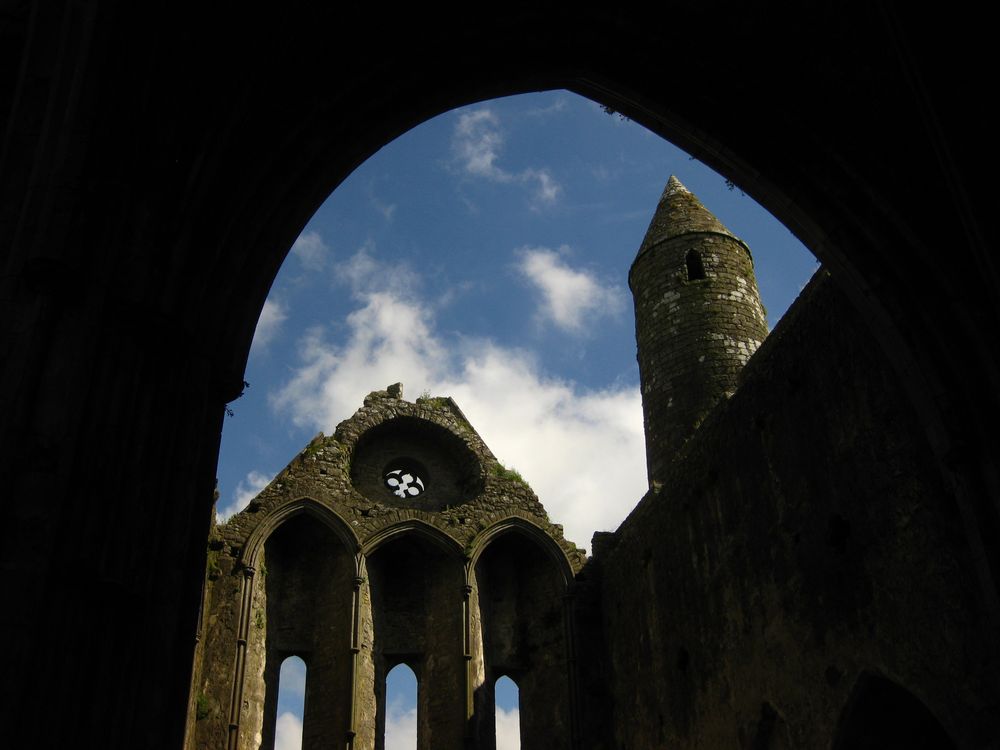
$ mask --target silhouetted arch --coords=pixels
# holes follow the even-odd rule
[[[402,521],[379,530],[366,539],[361,548],[363,554],[367,557],[387,543],[409,536],[416,537],[429,542],[450,557],[462,558],[462,548],[458,541],[431,524],[416,518]]]
[[[315,518],[329,528],[351,554],[356,554],[361,548],[358,538],[349,525],[333,510],[308,497],[304,497],[282,505],[269,513],[252,531],[245,542],[240,561],[245,567],[255,567],[257,559],[268,537],[280,526],[292,518],[305,514]]]
[[[218,297],[231,303],[217,337],[227,343],[222,355],[231,355],[232,396],[238,394],[255,325],[277,270],[308,218],[354,167],[390,140],[427,119],[458,106],[494,96],[563,87],[617,109],[731,179],[793,231],[831,270],[890,358],[939,458],[953,454],[957,434],[963,443],[988,445],[993,421],[981,419],[988,410],[970,409],[960,395],[968,372],[992,370],[993,348],[977,328],[968,327],[975,346],[958,346],[950,324],[931,323],[917,301],[939,286],[926,281],[938,275],[932,241],[921,229],[941,226],[921,221],[897,159],[894,174],[864,169],[858,155],[837,150],[827,133],[825,154],[812,153],[817,163],[808,171],[790,169],[789,138],[805,151],[812,147],[786,128],[781,138],[719,117],[717,110],[694,99],[681,107],[682,97],[658,95],[653,74],[647,81],[627,60],[611,65],[591,57],[575,73],[565,60],[511,69],[474,80],[451,77],[422,79],[417,93],[393,79],[396,97],[390,114],[383,108],[353,110],[348,124],[340,110],[318,106],[287,132],[279,131],[267,145],[281,166],[269,166],[267,187],[242,202],[218,253],[246,259]],[[993,464],[978,457],[975,472],[986,472],[968,484],[957,482],[956,496],[972,549],[995,549],[1000,525],[995,506],[982,495],[965,494],[964,487],[995,476]],[[1000,615],[996,556],[975,555],[980,584],[994,625]],[[902,264],[892,248],[915,248]],[[642,23],[626,28],[629,35],[641,36]],[[500,31],[499,35],[531,44],[516,33]],[[264,215],[275,218],[264,228],[255,218]],[[818,135],[824,128],[818,121],[808,132]],[[384,81],[361,79],[358,88]],[[757,90],[753,82],[745,79],[746,91]],[[989,258],[984,244],[976,251]]]
[[[947,750],[955,748],[955,744],[928,708],[911,693],[894,682],[878,674],[864,671],[858,679],[841,715],[833,745],[833,750]]]
[[[542,528],[523,518],[513,516],[494,523],[479,534],[469,543],[470,555],[469,571],[474,569],[480,557],[490,544],[498,538],[511,533],[523,536],[535,543],[555,564],[562,578],[564,585],[568,585],[574,575],[570,562],[563,549]]]
[[[353,690],[354,669],[351,645],[357,640],[352,631],[356,616],[359,558],[356,540],[336,514],[309,498],[301,498],[272,512],[253,530],[241,556],[243,567],[228,724],[228,748],[235,750],[257,735],[267,748],[273,741],[276,729],[279,671],[281,664],[288,655],[298,655],[314,672],[307,684],[302,739],[306,746],[326,743],[349,728],[351,721],[349,706],[330,699]]]
[[[38,605],[11,626],[12,640],[32,655],[65,637],[64,612],[87,610],[74,635],[81,643],[96,642],[120,622],[122,596],[93,597],[90,586],[68,587],[53,571],[87,569],[96,548],[106,560],[141,559],[153,537],[163,564],[139,571],[133,592],[154,591],[145,607],[132,608],[134,632],[184,633],[184,622],[194,623],[204,575],[203,552],[223,404],[242,390],[242,372],[259,312],[282,257],[321,199],[364,158],[410,126],[452,106],[520,91],[566,86],[608,104],[674,141],[736,182],[794,230],[827,263],[878,335],[955,485],[987,620],[996,629],[998,569],[994,402],[974,393],[996,393],[998,378],[994,336],[998,277],[986,237],[986,198],[972,189],[989,172],[983,121],[952,95],[956,75],[986,68],[937,54],[926,42],[957,27],[954,13],[927,19],[886,6],[833,13],[824,5],[788,18],[789,26],[755,22],[754,8],[711,16],[693,6],[576,7],[571,11],[538,3],[481,24],[477,15],[462,18],[461,32],[474,27],[477,54],[470,54],[469,34],[455,32],[455,17],[442,10],[415,8],[401,14],[314,4],[288,9],[276,25],[273,14],[234,14],[206,6],[198,19],[132,3],[104,3],[100,12],[37,11],[42,4],[17,3],[4,37],[12,62],[4,80],[14,92],[4,166],[11,271],[4,279],[4,294],[66,288],[86,292],[81,304],[20,306],[25,317],[10,328],[5,455],[37,459],[54,439],[72,449],[44,482],[28,481],[45,464],[18,465],[9,506],[46,505],[53,540],[37,560],[13,545],[3,561],[30,586],[37,575]],[[186,634],[158,639],[159,659],[121,659],[120,668],[107,670],[108,658],[127,653],[127,639],[79,651],[70,658],[13,660],[8,682],[26,687],[10,732],[16,738],[49,721],[53,704],[62,707],[58,726],[50,721],[48,740],[56,746],[88,738],[103,721],[107,705],[132,705],[105,739],[107,749],[130,746],[144,732],[150,748],[179,748],[193,640]],[[356,65],[372,43],[364,34],[327,43],[331,28],[378,28],[381,65]],[[706,55],[704,34],[679,32],[708,28],[718,49],[737,49],[753,29],[759,54]],[[892,93],[863,129],[844,128],[844,117]],[[765,73],[793,56],[785,86],[771,86]],[[106,482],[79,483],[79,470],[113,466]],[[940,264],[940,248],[960,244],[964,264]],[[700,63],[663,85],[675,61],[697,56]],[[181,38],[185,43],[142,49],[142,39]],[[121,514],[122,504],[143,502],[159,512]],[[752,108],[775,115],[762,118],[732,116]],[[258,39],[267,39],[273,54],[254,55]],[[859,54],[840,54],[849,36]],[[149,96],[122,96],[144,84]],[[121,492],[122,503],[103,502],[108,493]],[[968,396],[969,372],[982,377]],[[95,335],[94,345],[80,348],[81,338]]]
[[[281,663],[277,688],[277,697],[274,716],[265,717],[262,747],[272,745],[284,748],[289,746],[290,741],[292,747],[301,748],[306,688],[308,680],[308,665],[302,657],[296,654],[291,654],[283,659]],[[292,716],[285,716],[286,711]],[[300,674],[302,679],[299,685]]]
[[[728,177],[788,226],[834,273],[892,361],[939,458],[952,453],[955,434],[970,444],[989,444],[993,421],[982,417],[988,410],[968,409],[960,394],[969,371],[982,371],[994,358],[991,343],[971,324],[968,332],[976,346],[959,346],[949,324],[930,323],[914,289],[937,290],[928,280],[938,275],[933,241],[920,229],[941,227],[921,220],[898,158],[891,173],[863,167],[858,154],[837,150],[827,132],[824,140],[808,140],[823,133],[822,117],[800,132],[782,129],[782,138],[724,117],[706,100],[662,95],[660,82],[622,48],[615,64],[572,50],[540,63],[537,41],[550,18],[544,17],[535,32],[492,30],[491,38],[528,45],[530,66],[505,64],[502,74],[496,68],[474,77],[418,73],[426,60],[419,54],[408,59],[412,80],[384,79],[377,70],[355,79],[357,90],[394,90],[392,109],[353,99],[350,117],[318,96],[294,127],[265,133],[271,159],[265,173],[250,172],[254,193],[231,198],[239,209],[227,217],[227,230],[216,252],[222,257],[240,258],[240,266],[219,264],[221,278],[210,278],[204,283],[226,308],[214,332],[224,371],[230,373],[229,399],[238,395],[256,322],[279,266],[310,216],[354,167],[401,133],[451,108],[491,97],[563,87],[620,111]],[[963,495],[966,484],[958,483],[958,503],[973,549],[995,549],[1000,525],[995,507],[981,495]],[[976,566],[994,625],[1000,615],[995,556],[976,555]],[[808,152],[817,141],[828,149],[814,154],[814,169],[791,170],[789,142]],[[641,39],[647,24],[635,20],[620,27],[623,38]],[[217,217],[192,211],[183,217],[193,226],[215,226]],[[582,11],[576,22],[596,28],[606,21]],[[994,478],[993,464],[979,460],[975,470]],[[894,248],[911,246],[906,263],[899,262]],[[201,171],[209,174],[217,154],[207,154]],[[753,79],[744,79],[745,92],[759,91]],[[439,38],[439,54],[454,42]],[[265,135],[258,135],[248,148],[257,148]],[[976,251],[990,257],[983,244]],[[688,86],[705,86],[693,78]]]
[[[506,674],[502,674],[494,682],[493,688],[494,700],[494,713],[497,750],[512,750],[512,744],[502,742],[507,733],[518,738],[516,747],[520,747],[520,726],[519,711],[520,707],[519,694],[519,687],[516,680]],[[507,709],[501,706],[496,698],[498,692],[506,680],[513,687],[515,694],[515,701],[512,709]]]
[[[377,750],[388,746],[394,748],[402,747],[417,748],[417,717],[420,695],[420,679],[416,670],[405,661],[398,661],[386,673],[379,708],[380,714],[377,718],[378,729],[376,743]],[[390,699],[388,693],[390,678],[395,674],[401,678],[402,686],[405,691],[405,708],[401,711]],[[409,708],[411,700],[413,708]]]
[[[515,680],[518,688],[520,736],[526,750],[547,750],[576,747],[578,714],[574,696],[574,673],[573,598],[568,591],[569,562],[559,544],[538,526],[522,518],[510,517],[490,526],[477,537],[472,546],[469,569],[471,591],[478,606],[480,639],[473,648],[481,647],[484,683],[474,692],[474,725],[483,747],[492,747],[495,731],[495,679],[505,675]]]
[[[419,519],[408,519],[381,530],[367,541],[364,549],[362,577],[369,593],[371,646],[370,653],[376,696],[384,685],[385,675],[399,664],[406,663],[418,678],[418,736],[421,747],[461,747],[464,728],[461,706],[467,664],[461,647],[464,622],[463,589],[465,578],[464,558],[458,543],[438,529]],[[380,732],[376,730],[375,747],[380,748]],[[377,716],[385,717],[384,707]]]

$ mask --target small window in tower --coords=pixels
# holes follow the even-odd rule
[[[686,256],[686,261],[687,277],[688,281],[700,280],[706,278],[704,267],[700,253],[696,250],[689,250]]]
[[[396,496],[402,499],[413,498],[423,493],[427,488],[427,473],[423,466],[414,460],[406,458],[398,458],[388,464],[383,472],[383,480],[386,488]]]

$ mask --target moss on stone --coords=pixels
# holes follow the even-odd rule
[[[219,551],[214,549],[210,549],[207,554],[206,567],[206,573],[209,580],[214,580],[220,577],[222,572],[219,562]]]
[[[208,698],[203,694],[199,694],[196,699],[195,716],[196,720],[199,721],[206,719],[209,715],[210,711],[210,704]]]
[[[434,408],[442,409],[448,406],[448,397],[433,397],[429,395],[429,392],[424,392],[416,401],[417,405],[428,406]]]
[[[299,459],[303,461],[314,457],[322,451],[325,446],[325,436],[323,432],[320,432],[313,438],[307,446],[303,449],[299,455]]]
[[[506,467],[498,461],[492,465],[491,471],[493,476],[504,480],[517,482],[527,487],[529,486],[528,484],[516,469]]]

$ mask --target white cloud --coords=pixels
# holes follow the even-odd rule
[[[387,293],[401,298],[412,295],[419,289],[421,282],[419,275],[405,262],[384,263],[376,259],[374,243],[369,240],[349,259],[337,267],[337,278],[351,287],[352,292],[357,299],[365,299],[368,295],[376,293]]]
[[[290,712],[285,712],[278,716],[276,723],[274,750],[301,750],[302,746],[302,722],[297,716]]]
[[[497,706],[496,711],[496,750],[520,750],[520,727],[519,710],[515,708],[508,711]]]
[[[532,208],[537,209],[545,205],[551,205],[556,202],[562,190],[561,186],[553,179],[547,169],[538,170],[530,169],[524,171],[522,174],[523,179],[527,181],[537,181],[537,186],[534,193],[535,202],[532,204]]]
[[[413,750],[417,745],[417,707],[406,708],[402,705],[402,701],[398,699],[392,701],[387,710],[385,728],[385,750]]]
[[[375,208],[382,214],[386,221],[390,221],[393,219],[396,209],[396,204],[387,204],[373,197],[372,201]]]
[[[498,167],[495,163],[498,158],[504,139],[500,127],[499,118],[489,109],[484,108],[461,114],[455,128],[452,145],[455,153],[467,173],[497,181],[506,182],[512,180],[512,175]]]
[[[582,390],[578,385],[549,378],[540,372],[528,356],[487,342],[464,354],[459,371],[450,379],[434,385],[432,391],[453,396],[482,436],[502,461],[518,469],[538,494],[554,522],[563,524],[568,538],[586,548],[594,530],[614,530],[646,490],[641,404],[638,388],[612,387],[601,390]]]
[[[501,167],[498,163],[504,143],[504,136],[498,116],[488,107],[462,113],[459,117],[453,134],[452,150],[463,171],[470,176],[480,178],[499,183],[513,183],[533,187],[531,207],[536,210],[554,204],[563,190],[547,168],[527,168],[519,172],[511,172]]]
[[[593,274],[569,267],[562,256],[569,250],[563,246],[561,254],[546,248],[523,248],[518,252],[519,258],[518,270],[540,292],[541,300],[538,316],[541,321],[550,321],[565,332],[580,334],[585,333],[585,326],[597,318],[620,313],[624,305],[624,295],[615,287],[602,284]]]
[[[375,193],[374,181],[369,181],[366,190],[367,195],[370,203],[373,208],[382,215],[387,222],[391,222],[394,216],[397,206],[393,203],[387,203],[380,199]]]
[[[646,490],[641,403],[637,387],[614,386],[592,390],[545,375],[528,353],[484,339],[447,339],[437,330],[430,306],[418,297],[412,287],[384,290],[376,283],[382,279],[382,266],[365,251],[345,274],[354,284],[359,307],[347,317],[347,333],[342,343],[329,341],[323,329],[313,328],[300,341],[300,362],[289,381],[271,396],[272,407],[298,425],[330,434],[337,423],[355,411],[367,393],[401,380],[410,399],[423,391],[453,396],[490,447],[502,461],[518,470],[537,492],[554,522],[564,524],[568,538],[586,548],[593,531],[615,529]]]
[[[278,301],[269,298],[264,303],[251,344],[251,352],[263,351],[279,332],[283,323],[288,317],[287,307]]]
[[[525,111],[525,115],[536,118],[545,118],[551,115],[563,112],[567,109],[568,103],[567,99],[560,94],[552,104],[544,107],[539,107],[531,108]]]
[[[330,252],[330,248],[326,244],[318,231],[305,231],[297,238],[290,250],[298,259],[304,269],[310,271],[322,271],[326,266]]]
[[[323,329],[315,328],[307,332],[300,343],[300,365],[289,382],[271,397],[272,406],[279,412],[289,415],[297,425],[330,432],[337,423],[358,408],[367,393],[406,378],[409,392],[418,393],[431,386],[439,363],[450,356],[431,332],[430,312],[422,308],[415,308],[389,293],[372,293],[362,307],[349,315],[346,321],[351,332],[346,345],[338,346],[327,340]]]
[[[274,477],[257,471],[250,471],[244,480],[240,481],[234,493],[232,501],[216,511],[220,523],[225,522],[228,518],[244,509],[254,497],[268,485]]]

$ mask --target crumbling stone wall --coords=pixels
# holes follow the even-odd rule
[[[419,398],[413,403],[402,400],[400,390],[373,392],[367,396],[361,409],[339,425],[332,436],[318,435],[251,503],[249,507],[218,528],[216,533],[226,554],[240,553],[247,539],[264,521],[289,503],[308,497],[334,511],[350,528],[361,544],[401,522],[418,521],[436,528],[464,549],[486,528],[509,517],[519,517],[544,530],[564,551],[572,566],[578,569],[586,559],[585,553],[563,537],[562,527],[551,522],[542,504],[529,486],[504,468],[477,434],[451,398]],[[478,490],[471,496],[442,508],[422,508],[417,503],[401,504],[387,492],[379,496],[370,492],[367,484],[360,491],[352,480],[352,461],[355,448],[364,434],[396,420],[410,427],[414,420],[428,423],[427,431],[441,427],[464,444],[464,451],[474,455],[477,464],[475,477],[470,478],[467,466],[462,473],[464,480],[478,482]],[[449,445],[449,450],[464,452]]]
[[[343,727],[349,724],[351,684],[351,648],[352,592],[355,569],[353,554],[326,527],[307,516],[300,515],[283,524],[266,540],[264,561],[257,567],[262,585],[257,588],[266,592],[266,608],[254,610],[254,627],[262,632],[266,659],[260,693],[263,698],[263,745],[270,747],[274,738],[279,670],[284,659],[293,654],[303,659],[307,670],[303,742],[305,747],[332,747],[343,743]]]
[[[552,750],[571,747],[570,684],[571,674],[568,668],[571,656],[566,637],[565,587],[561,571],[544,551],[521,535],[507,534],[490,543],[479,559],[474,570],[482,617],[482,638],[485,666],[484,681],[476,696],[478,710],[484,717],[485,726],[481,727],[479,747],[488,750],[494,748],[492,728],[495,682],[503,675],[509,676],[518,686],[522,750]]]
[[[998,662],[955,506],[893,371],[853,309],[821,271],[745,369],[739,389],[712,412],[678,455],[658,457],[666,467],[661,488],[648,494],[612,538],[604,538],[599,552],[605,636],[611,661],[610,691],[617,748],[831,747],[842,711],[862,674],[879,674],[916,696],[959,747],[982,747],[1000,735]]]
[[[188,738],[188,748],[269,748],[273,743],[278,668],[286,655],[300,654],[308,666],[303,740],[306,750],[339,744],[367,750],[380,746],[385,717],[384,679],[391,666],[406,661],[418,676],[418,739],[420,748],[456,747],[475,741],[485,723],[472,696],[482,687],[488,661],[483,648],[483,616],[473,561],[499,540],[514,535],[548,561],[543,593],[553,599],[543,607],[520,606],[518,627],[544,637],[547,668],[534,677],[551,708],[537,713],[570,730],[573,708],[567,678],[570,630],[552,625],[573,574],[585,562],[584,552],[565,539],[526,482],[500,465],[451,398],[420,398],[416,403],[404,402],[399,385],[370,394],[357,414],[341,423],[332,437],[318,436],[241,512],[214,530],[206,586],[206,613],[195,700],[203,707]],[[400,497],[385,486],[384,473],[391,460],[402,457],[426,470],[424,492]],[[547,689],[559,672],[559,691]]]
[[[396,664],[405,663],[414,671],[418,681],[417,730],[418,748],[461,747],[465,729],[464,716],[466,664],[463,654],[463,587],[465,579],[463,561],[457,550],[443,551],[420,537],[405,537],[391,541],[371,554],[368,560],[374,629],[375,678],[379,696],[376,750],[381,750],[386,708],[384,685],[385,677]]]
[[[243,638],[241,616],[244,587],[252,584],[253,570],[239,564],[238,558],[225,548],[223,541],[213,534],[209,542],[205,595],[192,695],[195,722],[187,735],[188,747],[206,750],[229,747],[229,724],[232,707],[232,688],[239,641]]]

